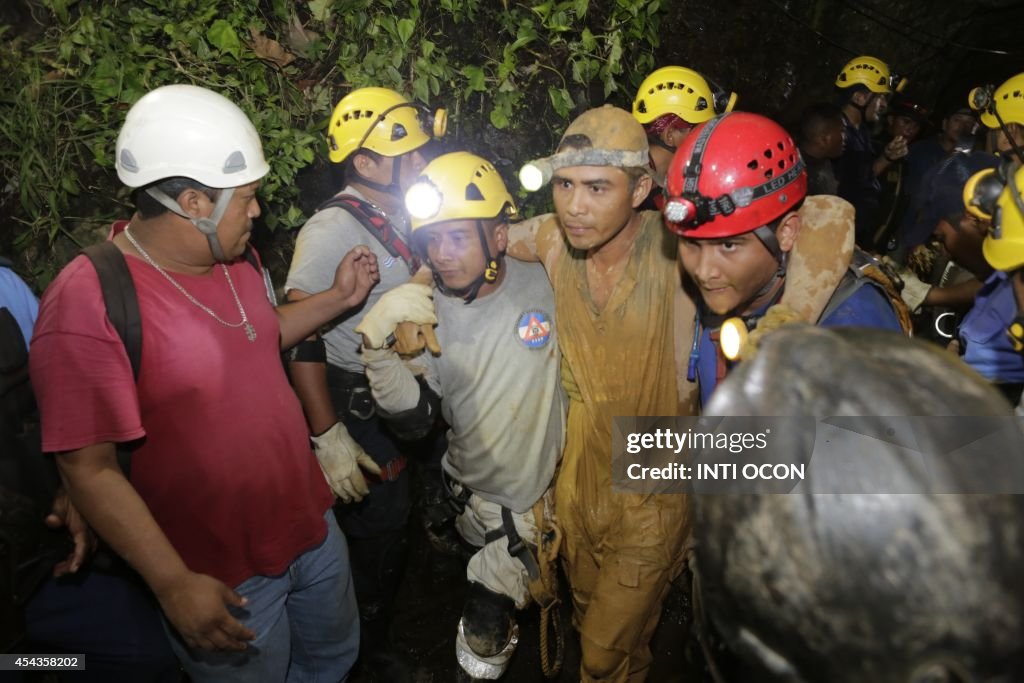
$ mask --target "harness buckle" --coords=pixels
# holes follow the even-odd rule
[[[358,419],[365,421],[371,419],[375,414],[375,404],[370,389],[365,387],[353,387],[349,392],[347,409],[350,414]]]

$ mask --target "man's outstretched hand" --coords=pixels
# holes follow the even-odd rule
[[[345,300],[346,308],[352,308],[361,304],[366,298],[369,292],[380,280],[379,268],[377,258],[367,246],[359,245],[347,253],[337,268],[333,285],[334,290]]]

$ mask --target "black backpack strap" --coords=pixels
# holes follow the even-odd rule
[[[353,195],[345,194],[338,194],[317,207],[317,211],[329,208],[340,208],[348,211],[377,240],[392,257],[401,259],[409,269],[410,274],[415,274],[421,266],[420,260],[392,224],[385,214],[368,202]]]
[[[260,275],[263,281],[268,300],[276,309],[278,302],[271,277],[268,269],[262,266],[261,262],[254,248],[247,245],[244,252],[243,257]]]
[[[4,256],[0,256],[0,267],[9,269],[14,270],[14,262]]]
[[[110,240],[102,243],[84,248],[82,252],[92,263],[97,273],[101,288],[108,318],[124,344],[133,372],[133,376],[137,382],[140,369],[142,348],[142,327],[136,289],[123,253]],[[130,476],[130,462],[131,448],[124,444],[119,444],[117,448],[117,460],[126,477]]]
[[[247,245],[243,255],[244,259],[258,272],[262,274],[262,267],[254,249]]]
[[[109,241],[83,248],[82,252],[92,263],[98,275],[108,318],[124,344],[132,369],[134,378],[138,380],[141,363],[142,341],[142,328],[136,288],[123,254],[112,242]],[[263,278],[271,303],[275,304],[268,274],[262,267],[254,250],[247,247],[243,257]]]
[[[92,263],[98,275],[108,318],[124,344],[132,368],[134,379],[138,380],[141,362],[142,344],[142,325],[135,286],[123,254],[113,242],[109,241],[87,247],[81,251]]]

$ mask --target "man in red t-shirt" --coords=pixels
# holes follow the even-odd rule
[[[363,246],[352,250],[340,264],[332,287],[299,303],[273,308],[260,273],[243,258],[254,220],[260,212],[255,193],[268,168],[256,130],[241,110],[222,96],[195,86],[163,86],[141,98],[129,112],[117,144],[117,170],[122,182],[135,189],[136,214],[112,239],[125,258],[138,294],[143,340],[137,380],[123,344],[108,319],[96,272],[84,256],[71,261],[45,293],[30,353],[31,374],[41,410],[44,451],[54,452],[72,500],[96,531],[141,574],[159,601],[170,627],[172,644],[193,681],[292,681],[344,679],[358,650],[358,620],[344,539],[328,512],[333,498],[324,477],[358,465],[337,460],[318,464],[309,444],[303,413],[282,369],[279,353],[361,301],[379,278],[375,257]],[[130,482],[118,467],[115,449],[118,443],[132,443]]]

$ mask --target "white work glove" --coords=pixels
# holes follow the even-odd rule
[[[317,459],[327,482],[335,494],[345,503],[359,502],[369,491],[368,486],[359,467],[377,475],[381,475],[381,469],[352,438],[343,424],[338,422],[321,435],[311,437]]]
[[[899,273],[904,285],[900,293],[902,299],[907,305],[911,312],[915,312],[922,304],[933,286],[920,280],[913,272],[908,269],[904,269]]]
[[[363,348],[362,359],[376,405],[385,412],[394,414],[415,408],[420,401],[421,388],[415,377],[413,369],[400,359],[396,351],[388,349],[377,350]]]
[[[432,288],[426,284],[406,283],[386,292],[380,299],[365,315],[354,331],[364,336],[366,348],[379,349],[387,346],[389,336],[393,335],[400,322],[411,322],[420,325],[433,325],[437,323],[432,297]]]

